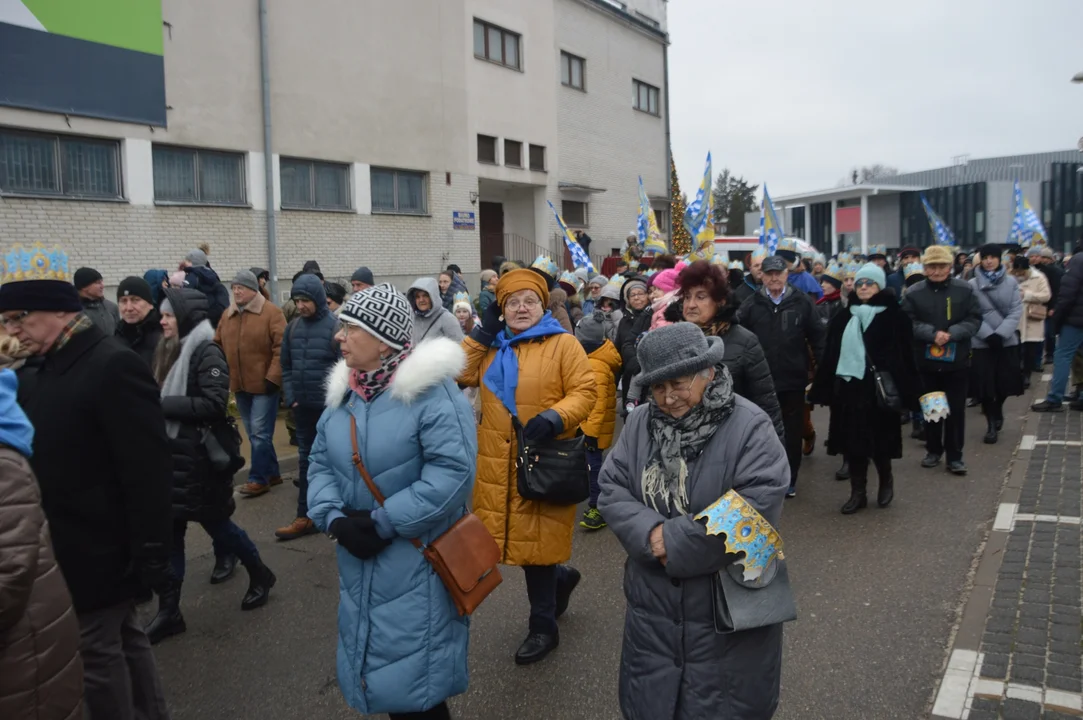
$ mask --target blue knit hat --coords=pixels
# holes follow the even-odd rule
[[[869,262],[862,266],[855,275],[855,283],[862,279],[867,279],[871,280],[882,290],[886,288],[886,276],[882,268],[874,263]]]

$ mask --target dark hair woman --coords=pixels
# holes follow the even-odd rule
[[[726,270],[720,266],[703,261],[698,261],[681,270],[678,279],[681,302],[671,304],[666,312],[666,320],[671,322],[688,321],[699,327],[705,335],[723,339],[725,350],[722,360],[732,376],[734,392],[747,398],[768,413],[779,437],[783,437],[782,417],[769,367],[761,345],[755,334],[735,322],[734,317],[737,307],[732,301]]]
[[[866,486],[870,458],[875,464],[879,478],[878,505],[885,508],[893,500],[893,479],[890,459],[902,457],[902,437],[898,411],[879,407],[874,371],[887,371],[894,381],[905,408],[918,409],[917,370],[912,345],[911,321],[903,312],[893,291],[886,289],[885,271],[869,262],[856,274],[855,289],[847,306],[836,314],[828,329],[825,351],[809,396],[811,403],[831,406],[827,447],[828,455],[844,455],[850,462],[851,495],[840,511],[849,515],[867,506]]]

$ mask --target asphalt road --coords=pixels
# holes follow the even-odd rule
[[[798,498],[787,501],[781,524],[800,618],[786,627],[780,720],[923,718],[945,658],[945,649],[976,550],[995,512],[995,503],[1019,437],[1017,417],[1025,410],[1022,397],[1006,405],[1007,426],[998,445],[981,445],[985,422],[975,409],[968,410],[967,453],[970,474],[963,479],[917,466],[924,451],[919,443],[905,439],[906,457],[896,463],[896,500],[888,510],[871,509],[846,518],[837,511],[848,495],[848,484],[833,479],[838,459],[826,456],[821,445],[802,467]],[[343,702],[335,679],[337,577],[330,540],[319,535],[288,543],[275,542],[272,530],[292,519],[296,491],[287,483],[266,497],[239,501],[235,519],[254,539],[279,580],[266,607],[244,614],[238,608],[248,580],[241,568],[228,583],[212,587],[207,581],[213,562],[208,537],[196,526],[188,532],[188,573],[182,603],[189,631],[157,646],[157,656],[174,720],[358,718]],[[572,562],[585,576],[561,625],[561,647],[542,663],[525,669],[513,665],[513,654],[526,633],[527,604],[522,574],[517,568],[504,568],[504,583],[475,615],[471,636],[471,685],[468,693],[451,701],[455,717],[476,720],[619,719],[616,691],[624,606],[621,583],[624,554],[611,532],[577,533]],[[826,410],[815,413],[816,426],[826,433]]]

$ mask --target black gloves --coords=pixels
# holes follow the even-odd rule
[[[329,528],[330,532],[337,540],[340,545],[357,558],[364,560],[371,559],[377,555],[385,548],[390,545],[392,541],[380,537],[377,533],[375,523],[372,519],[370,511],[363,510],[359,511],[346,511],[348,516],[334,520]]]
[[[491,302],[481,317],[481,327],[484,332],[493,337],[500,333],[505,327],[505,323],[502,319],[502,311],[500,306],[495,302]]]
[[[543,442],[552,438],[556,435],[557,429],[551,421],[540,414],[530,420],[523,428],[523,436],[525,441],[532,442]]]
[[[265,380],[265,394],[272,395],[278,393],[280,389],[278,385],[269,380]]]
[[[995,333],[984,339],[984,340],[987,345],[990,349],[998,349],[1002,348],[1004,342],[1002,337]]]

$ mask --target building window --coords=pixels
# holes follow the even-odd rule
[[[545,171],[545,147],[531,144],[529,147],[529,166],[531,170],[538,171]]]
[[[588,203],[584,202],[564,200],[562,203],[561,215],[568,226],[583,227],[588,227]]]
[[[654,212],[659,229],[660,232],[668,235],[670,231],[669,222],[669,210],[661,208],[654,208]]]
[[[562,85],[585,91],[585,60],[581,58],[566,52],[561,52],[562,78]]]
[[[349,174],[349,166],[344,164],[296,159],[281,158],[280,163],[281,207],[308,209],[321,209],[350,210]]]
[[[427,214],[427,196],[428,174],[420,172],[372,168],[371,173],[371,204],[373,213]]]
[[[634,79],[634,105],[635,109],[657,116],[660,115],[659,104],[659,89],[646,83]]]
[[[520,35],[480,20],[474,19],[474,53],[476,58],[488,60],[517,70],[521,69],[520,56]]]
[[[121,195],[119,167],[119,142],[71,136],[42,134],[0,130],[0,192],[5,193],[92,199],[119,199]]]
[[[522,142],[504,139],[504,163],[506,166],[519,168],[523,167],[522,156]]]
[[[245,205],[244,154],[158,145],[153,145],[153,158],[154,197],[156,201],[200,204]]]
[[[497,138],[490,136],[478,134],[477,139],[477,159],[479,163],[493,164],[497,164]]]

